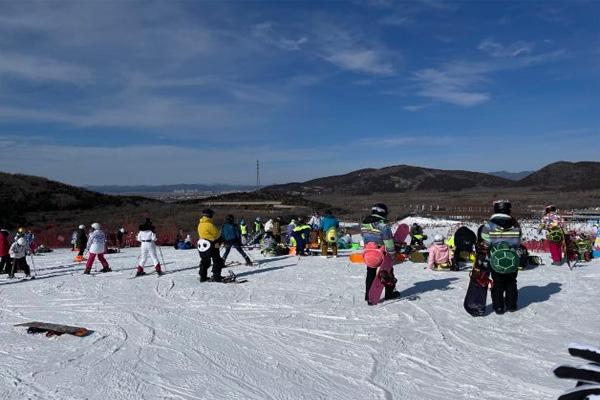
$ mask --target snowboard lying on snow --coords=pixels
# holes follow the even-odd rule
[[[27,333],[33,334],[38,333],[46,333],[46,336],[59,336],[66,333],[74,336],[83,337],[88,335],[92,333],[92,331],[82,327],[71,326],[58,324],[41,322],[37,321],[23,323],[14,325],[19,326],[27,327]]]

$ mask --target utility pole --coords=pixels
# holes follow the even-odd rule
[[[256,190],[258,191],[260,189],[259,168],[259,160],[257,160],[256,163]]]

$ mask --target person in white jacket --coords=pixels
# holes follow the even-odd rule
[[[100,272],[111,272],[109,265],[104,256],[107,249],[107,241],[105,233],[102,231],[99,223],[94,223],[90,226],[95,230],[89,235],[86,248],[86,252],[90,252],[88,258],[84,272],[84,274],[90,274],[96,255],[103,267]]]
[[[20,237],[13,243],[9,249],[9,256],[13,259],[12,268],[9,274],[9,278],[14,278],[14,273],[19,270],[23,270],[27,277],[30,277],[30,268],[26,260],[26,255],[31,254],[31,250],[25,238],[24,237]]]
[[[137,268],[136,276],[140,276],[145,275],[144,266],[148,258],[151,258],[158,276],[163,274],[159,260],[156,251],[156,245],[157,237],[154,231],[154,227],[148,219],[146,222],[139,226],[139,231],[136,239],[141,243],[141,254]]]

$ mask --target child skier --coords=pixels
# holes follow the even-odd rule
[[[295,241],[296,245],[296,254],[299,256],[307,256],[306,251],[306,246],[308,243],[311,230],[310,226],[304,223],[304,217],[299,217],[297,220],[297,224],[293,230],[292,237]]]
[[[208,268],[212,265],[212,281],[218,282],[222,281],[221,271],[224,266],[224,262],[220,255],[218,245],[221,239],[221,235],[220,231],[214,223],[212,219],[215,212],[211,209],[204,209],[198,225],[198,232],[199,236],[198,247],[200,258],[199,274],[201,282],[208,281]]]
[[[83,274],[89,275],[95,259],[97,256],[103,268],[100,272],[104,273],[112,271],[109,266],[109,265],[104,256],[107,249],[107,241],[105,233],[102,231],[99,223],[94,223],[90,226],[95,230],[89,235],[87,242],[86,250],[89,254],[85,269]]]
[[[562,251],[564,239],[564,226],[562,218],[558,215],[556,207],[554,205],[550,205],[545,208],[545,213],[542,219],[540,227],[538,231],[546,230],[547,234],[546,238],[549,245],[552,261],[552,265],[562,265],[563,256]]]
[[[84,251],[87,247],[88,242],[88,238],[85,229],[85,225],[79,225],[79,226],[76,232],[75,246],[78,250],[78,254],[75,258],[75,262],[80,262],[84,261]]]
[[[137,269],[136,276],[141,276],[145,275],[144,266],[149,256],[150,257],[154,265],[156,271],[158,275],[163,275],[160,263],[156,253],[156,245],[157,237],[154,231],[155,229],[150,220],[146,219],[144,223],[140,225],[136,240],[141,243],[141,253]]]
[[[437,269],[448,269],[452,266],[451,259],[451,253],[447,244],[444,243],[444,239],[442,235],[436,234],[434,237],[434,243],[429,247],[428,252],[429,252],[428,259],[428,267],[430,270]]]
[[[9,278],[14,278],[14,273],[19,270],[23,270],[26,276],[26,277],[30,277],[30,268],[26,260],[27,255],[31,254],[31,251],[27,242],[24,237],[20,237],[17,241],[12,244],[9,250],[9,255],[13,260],[11,270],[9,273]]]

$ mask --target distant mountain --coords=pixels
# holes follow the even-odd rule
[[[417,191],[433,191],[442,192],[459,191],[467,189],[488,188],[500,188],[512,186],[514,182],[503,178],[483,173],[466,171],[433,169],[404,165],[374,169],[363,169],[351,172],[347,174],[320,178],[301,183],[293,183],[269,186],[261,190],[268,192],[275,192],[300,195],[334,193],[344,194],[399,193]]]
[[[102,194],[39,177],[17,174],[0,173],[0,223],[3,227],[24,219],[23,215],[29,212],[45,212],[65,210],[83,210],[97,207],[131,205],[136,205],[155,202],[157,201],[138,197],[119,197]]]
[[[218,193],[241,191],[252,191],[256,186],[242,185],[212,184],[213,185],[199,184],[174,184],[172,185],[159,185],[155,186],[145,185],[136,185],[124,186],[116,185],[94,186],[86,186],[87,189],[108,194],[136,194],[159,193],[170,193],[178,191],[193,192]]]
[[[560,161],[547,166],[519,181],[517,184],[522,187],[531,187],[543,189],[569,191],[574,191],[600,189],[600,162],[570,162]]]
[[[488,174],[514,181],[519,181],[535,172],[536,171],[525,171],[517,172],[499,171],[496,171],[492,172],[488,172]]]

